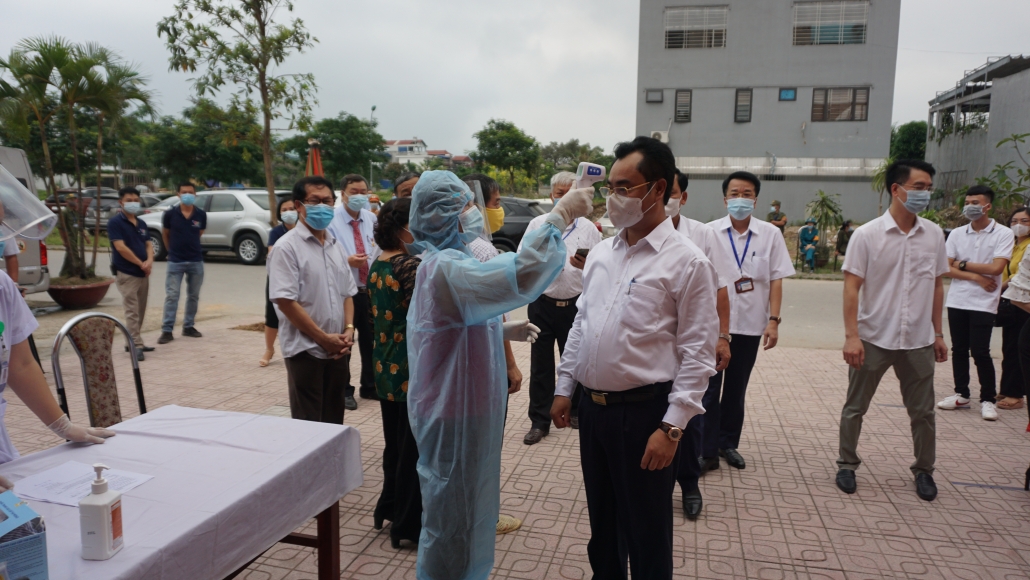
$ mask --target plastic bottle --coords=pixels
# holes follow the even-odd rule
[[[108,481],[102,477],[102,470],[111,468],[99,463],[93,465],[97,477],[92,483],[92,493],[79,502],[82,551],[82,558],[89,560],[107,560],[123,548],[121,501],[121,492],[108,489]]]

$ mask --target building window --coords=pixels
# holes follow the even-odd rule
[[[691,121],[691,113],[692,91],[688,89],[689,90],[676,90],[675,109],[674,118],[675,122],[679,122],[683,123]]]
[[[813,92],[812,121],[866,121],[868,113],[869,88],[816,88]]]
[[[735,112],[734,120],[738,123],[746,123],[751,121],[752,89],[736,89]]]
[[[797,97],[797,88],[779,88],[779,101],[796,101]]]
[[[662,103],[664,96],[664,91],[661,89],[649,89],[645,91],[645,103]]]
[[[665,37],[665,49],[706,48],[725,48],[728,6],[698,6],[692,7],[666,8],[664,15]]]
[[[806,45],[818,45],[865,44],[866,40],[869,4],[869,0],[844,0],[835,1],[795,2],[794,9],[793,45],[797,46]]]

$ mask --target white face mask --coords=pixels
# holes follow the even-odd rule
[[[1011,227],[1013,232],[1017,237],[1022,237],[1030,234],[1030,225],[1017,224]]]
[[[643,198],[634,198],[613,193],[607,199],[607,204],[608,216],[614,226],[618,228],[625,228],[634,226],[642,219],[645,212],[650,210],[656,202],[653,202],[646,210],[642,208],[643,199],[649,195],[653,189],[654,185],[654,183]]]
[[[665,212],[668,217],[672,218],[680,214],[681,203],[681,199],[677,198],[670,197],[669,202],[665,206]]]

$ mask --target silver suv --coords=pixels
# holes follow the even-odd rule
[[[233,251],[241,263],[248,265],[261,264],[266,255],[268,235],[271,229],[269,203],[267,191],[262,189],[235,189],[231,190],[210,190],[198,193],[195,205],[207,213],[207,227],[200,241],[204,250]],[[162,219],[164,212],[179,207],[179,197],[171,197],[149,208],[150,213],[142,215],[138,218],[147,225],[157,260],[165,260],[167,255],[162,236]],[[277,190],[276,195],[281,199],[290,195],[288,190]]]

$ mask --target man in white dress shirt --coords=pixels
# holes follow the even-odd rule
[[[947,348],[942,335],[943,275],[949,271],[943,232],[937,225],[917,215],[927,207],[932,193],[934,168],[924,161],[902,160],[888,166],[885,182],[892,196],[889,212],[858,228],[850,239],[844,263],[844,317],[846,340],[842,354],[850,367],[847,397],[841,415],[837,486],[848,495],[856,491],[855,471],[861,463],[857,449],[863,418],[880,381],[888,369],[893,367],[899,381],[902,399],[909,415],[916,461],[909,467],[915,476],[917,496],[931,502],[938,493],[932,477],[935,459],[934,363],[947,361]]]
[[[672,495],[675,485],[678,443],[691,418],[704,412],[700,402],[714,368],[718,328],[716,304],[717,275],[714,267],[694,244],[676,232],[664,211],[675,173],[675,160],[667,144],[642,136],[615,147],[616,161],[601,192],[608,198],[608,215],[621,233],[593,247],[584,269],[583,292],[577,303],[578,312],[558,369],[558,380],[551,415],[557,429],[570,425],[571,395],[578,386],[585,391],[579,411],[581,461],[591,527],[588,556],[596,579],[625,578],[628,558],[633,579],[672,579]]]
[[[717,241],[715,232],[705,224],[681,215],[681,211],[688,199],[688,176],[677,170],[672,193],[666,205],[666,213],[671,219],[676,230],[694,243],[716,268],[718,276],[717,307],[719,318],[719,337],[716,350],[716,371],[723,371],[728,365],[731,357],[730,340],[730,307],[728,287],[734,279],[732,270],[727,267],[729,261],[724,255],[724,248]],[[698,484],[701,473],[701,453],[703,416],[699,415],[690,420],[680,445],[681,456],[676,478],[681,488],[683,509],[686,517],[691,520],[697,520],[703,506],[703,499]]]
[[[556,382],[554,348],[557,341],[560,356],[564,352],[566,343],[577,313],[576,302],[582,292],[582,270],[586,261],[586,254],[576,254],[580,250],[588,251],[602,241],[602,237],[596,227],[587,218],[577,218],[562,234],[569,262],[559,275],[537,300],[527,306],[529,321],[541,329],[536,342],[531,345],[531,364],[529,388],[529,417],[531,421],[531,430],[524,436],[524,443],[532,446],[548,434],[551,424],[550,410],[553,403]],[[563,171],[554,175],[551,180],[551,199],[556,203],[572,188],[576,177],[574,173]],[[572,429],[578,429],[577,414],[581,393],[578,389],[573,392],[571,423]],[[526,228],[527,233],[544,225],[545,214],[534,218]]]
[[[367,179],[357,174],[347,174],[341,181],[341,204],[336,207],[333,220],[328,230],[338,241],[345,252],[352,276],[358,286],[358,292],[354,297],[354,319],[361,362],[359,395],[364,399],[378,399],[375,388],[372,355],[374,336],[372,323],[370,298],[366,286],[370,266],[380,253],[375,244],[373,233],[377,218],[370,210]],[[353,385],[348,385],[344,404],[347,410],[357,409]]]
[[[746,389],[761,343],[767,351],[777,345],[782,297],[782,279],[796,274],[782,234],[777,227],[752,216],[760,189],[760,182],[756,175],[742,171],[731,174],[722,184],[725,204],[729,215],[708,224],[716,233],[717,242],[724,247],[722,271],[729,270],[733,279],[728,289],[731,308],[730,320],[731,358],[726,370],[711,378],[703,403],[706,412],[703,422],[703,471],[718,468],[721,455],[732,468],[745,469],[745,461],[737,451],[744,422]]]
[[[990,342],[1001,294],[1001,274],[1011,259],[1015,238],[1012,230],[988,217],[993,206],[994,192],[988,186],[976,185],[966,191],[963,213],[970,223],[954,230],[947,238],[946,246],[950,267],[948,275],[953,280],[947,295],[946,303],[952,347],[952,365],[956,393],[937,403],[940,409],[951,410],[970,406],[970,353],[974,360],[980,385],[981,414],[983,419],[993,421],[999,418],[995,406],[997,388],[995,368],[990,351]]]

